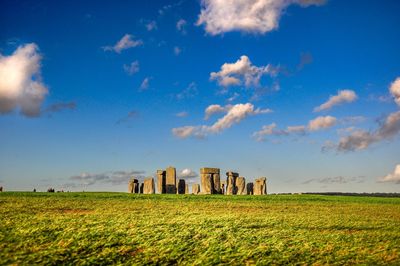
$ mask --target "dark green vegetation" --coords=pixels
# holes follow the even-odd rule
[[[122,193],[32,193],[2,192],[0,196],[0,264],[71,264],[75,265],[124,263],[129,264],[263,264],[387,264],[400,265],[400,198],[383,198],[305,195],[237,196],[148,195],[137,195]]]

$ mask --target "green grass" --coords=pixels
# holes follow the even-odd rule
[[[27,265],[38,264],[54,265],[63,264],[83,265],[94,264],[180,264],[199,265],[222,264],[236,265],[251,264],[330,264],[400,265],[400,198],[388,198],[300,195],[236,196],[150,195],[135,195],[123,193],[37,193],[3,192],[0,196],[0,265],[17,264]]]

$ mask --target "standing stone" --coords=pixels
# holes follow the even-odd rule
[[[0,192],[3,192],[3,188],[4,187],[0,186]]]
[[[212,194],[213,184],[212,174],[201,174],[201,194]]]
[[[200,185],[198,184],[192,184],[192,194],[196,195],[200,193]]]
[[[166,193],[169,194],[175,194],[177,193],[176,172],[176,168],[172,167],[168,167],[166,170]]]
[[[157,190],[159,194],[165,194],[166,192],[166,171],[162,170],[157,170]]]
[[[154,178],[150,177],[149,177],[145,179],[144,178],[144,183],[143,194],[153,194],[155,193],[155,189]]]
[[[139,186],[138,179],[136,179],[132,178],[129,182],[128,187],[128,193],[135,193],[135,194],[139,193]]]
[[[190,194],[189,191],[189,186],[187,183],[185,186],[185,194]]]
[[[238,173],[232,172],[228,172],[226,173],[227,177],[227,180],[226,195],[235,195],[236,193],[236,179],[239,175]]]
[[[221,189],[221,194],[225,194],[225,191],[226,181],[221,181],[220,187]]]
[[[213,194],[221,194],[220,176],[220,173],[214,173],[213,176]]]
[[[183,179],[179,179],[178,183],[178,187],[177,189],[178,193],[176,194],[185,194],[186,184],[185,185],[185,180]]]
[[[266,177],[262,177],[260,178],[255,180],[254,189],[254,195],[265,195],[267,194],[266,187]]]
[[[243,177],[238,177],[236,180],[236,194],[239,195],[246,195],[245,184],[245,178]]]
[[[249,195],[253,195],[254,194],[253,191],[254,184],[251,182],[247,184],[247,194]]]
[[[139,194],[143,194],[144,192],[144,183],[140,183],[139,188]]]

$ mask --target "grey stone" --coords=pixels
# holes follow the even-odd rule
[[[212,194],[213,188],[213,181],[212,174],[201,174],[201,194]]]
[[[265,195],[267,194],[266,179],[267,181],[266,177],[262,177],[260,178],[255,180],[254,189],[254,195]]]
[[[185,180],[183,179],[179,179],[178,183],[177,194],[185,194],[186,184],[185,185]]]
[[[227,179],[226,184],[227,182],[226,189],[226,195],[235,195],[236,193],[236,179],[239,175],[238,173],[232,172],[227,172],[226,175],[227,175]]]
[[[245,182],[245,178],[243,177],[238,177],[236,180],[236,194],[239,195],[246,195]]]
[[[192,184],[192,194],[196,195],[200,193],[200,185],[198,184]]]
[[[200,174],[218,174],[220,173],[220,169],[218,168],[213,168],[205,167],[200,169]]]
[[[137,193],[135,194],[139,193],[139,184],[138,179],[133,178],[129,181],[128,188],[128,192],[131,193]]]
[[[221,190],[221,194],[225,194],[225,193],[226,182],[225,181],[221,181],[220,186]]]
[[[247,194],[249,195],[253,195],[254,194],[253,189],[254,185],[251,181],[250,183],[247,183]]]
[[[149,177],[145,179],[144,178],[143,193],[144,194],[154,194],[155,192],[155,187],[154,178],[150,177]]]
[[[221,188],[220,177],[220,173],[215,173],[212,175],[213,181],[213,194],[221,194]]]
[[[185,186],[185,194],[189,194],[189,186],[187,183]]]
[[[143,194],[144,192],[144,183],[140,183],[139,188],[139,194]]]
[[[177,192],[176,174],[176,168],[172,167],[168,167],[166,170],[166,193],[169,194],[176,194]]]
[[[165,194],[166,192],[166,171],[162,170],[157,170],[157,190],[159,194]]]

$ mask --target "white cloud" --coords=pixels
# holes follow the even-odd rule
[[[188,168],[186,168],[179,172],[177,176],[180,178],[194,178],[198,177],[198,174],[194,171]]]
[[[208,106],[205,111],[205,115],[204,119],[207,120],[214,114],[219,113],[223,113],[228,111],[232,106],[233,105],[228,105],[224,107],[221,107],[223,106],[217,104],[213,104],[213,105]]]
[[[340,90],[337,95],[330,96],[330,97],[328,101],[315,108],[314,107],[314,112],[324,111],[330,109],[334,106],[339,105],[345,103],[350,103],[356,100],[357,96],[355,92],[351,90]]]
[[[177,21],[176,26],[177,30],[183,34],[186,34],[186,28],[187,24],[186,20],[182,19],[181,19]]]
[[[176,113],[175,116],[178,117],[187,117],[188,116],[188,112],[184,111],[178,113]]]
[[[156,21],[151,21],[147,23],[146,26],[147,31],[157,30],[155,29],[157,29],[157,25]]]
[[[210,80],[217,80],[219,85],[225,87],[242,85],[243,82],[246,87],[260,87],[260,80],[263,75],[268,75],[274,78],[277,74],[277,69],[273,67],[269,64],[265,66],[259,66],[261,67],[254,66],[250,60],[246,55],[242,55],[239,60],[234,63],[224,63],[221,67],[220,72],[210,72]]]
[[[371,132],[363,130],[354,130],[351,134],[347,136],[341,137],[338,144],[323,147],[323,149],[327,149],[336,148],[336,150],[342,152],[360,150],[366,149],[368,147],[372,144],[385,140],[389,140],[393,138],[400,133],[400,111],[388,114],[385,120],[376,131]]]
[[[149,88],[149,84],[151,79],[151,77],[146,77],[142,82],[139,88],[139,91],[143,91],[148,89]]]
[[[109,171],[111,172],[98,173],[100,174],[92,173],[83,173],[79,175],[73,176],[69,178],[71,181],[81,184],[79,185],[93,185],[97,183],[111,184],[114,185],[126,184],[133,176],[142,179],[143,177],[144,171]]]
[[[181,138],[187,138],[193,136],[199,138],[203,138],[210,134],[215,134],[220,133],[225,130],[240,122],[249,116],[253,115],[269,113],[272,110],[268,109],[259,109],[261,108],[254,109],[254,107],[250,102],[245,104],[237,104],[225,109],[226,114],[215,122],[215,123],[209,126],[208,125],[192,126],[186,126],[178,128],[173,128],[172,132],[176,137]]]
[[[121,53],[124,50],[135,47],[143,45],[143,41],[139,39],[140,40],[134,40],[134,36],[129,34],[125,34],[114,46],[107,46],[103,47],[103,50],[106,51],[113,51],[117,53]]]
[[[19,108],[21,113],[26,116],[31,117],[39,116],[41,112],[41,106],[48,92],[47,88],[42,82],[40,71],[41,65],[40,66],[41,56],[38,51],[39,50],[36,44],[31,43],[29,44],[21,45],[14,51],[12,55],[8,56],[0,54],[0,114],[7,113]]]
[[[174,53],[175,55],[179,55],[182,51],[180,47],[176,46],[174,48]]]
[[[389,91],[390,89],[390,92],[394,98],[396,103],[400,106],[400,77],[399,77],[394,81],[392,82]]]
[[[129,73],[127,74],[132,75],[136,73],[140,70],[139,66],[139,62],[136,60],[137,61],[133,61],[131,64],[127,65],[125,64],[123,67],[126,73]]]
[[[398,164],[397,166],[396,164],[395,170],[391,173],[379,179],[380,182],[393,182],[397,184],[400,184],[400,164]]]
[[[263,34],[269,32],[278,28],[281,15],[288,6],[292,4],[297,4],[303,7],[306,7],[310,5],[321,5],[326,1],[318,0],[202,0],[202,8],[196,25],[204,25],[206,32],[212,35],[222,34],[226,32],[237,31]]]
[[[308,129],[311,131],[315,131],[332,127],[333,126],[336,124],[337,120],[335,117],[329,116],[320,116],[316,118],[310,121],[309,120]]]

